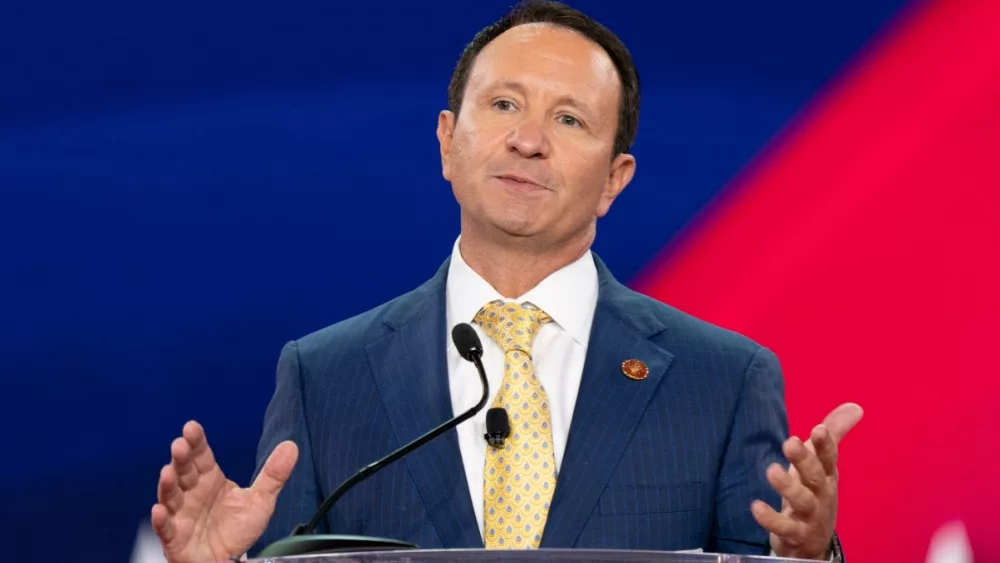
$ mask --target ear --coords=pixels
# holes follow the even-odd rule
[[[446,181],[451,181],[450,158],[450,149],[454,133],[455,119],[455,114],[448,110],[440,111],[437,129],[437,136],[439,143],[442,167],[442,175]]]
[[[597,213],[597,217],[602,217],[607,214],[613,202],[629,183],[633,177],[635,171],[636,163],[634,156],[624,153],[617,156],[612,163],[604,191],[598,205]]]

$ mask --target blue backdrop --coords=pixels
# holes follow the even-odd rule
[[[40,1],[0,7],[0,341],[4,382],[1,535],[11,561],[41,547],[71,549],[79,562],[127,561],[139,523],[148,517],[161,465],[169,460],[169,444],[190,417],[203,421],[223,469],[246,485],[281,344],[385,301],[427,279],[447,255],[458,230],[457,207],[440,171],[434,130],[453,65],[476,30],[503,14],[510,2],[367,3],[242,1],[139,3],[118,0],[98,3]],[[596,249],[622,281],[630,280],[900,9],[900,0],[847,0],[835,3],[684,0],[664,3],[572,2],[615,30],[631,48],[644,84],[636,179],[599,227]]]

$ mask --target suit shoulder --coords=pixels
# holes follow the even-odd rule
[[[632,291],[634,306],[650,314],[663,325],[663,330],[657,339],[664,339],[670,343],[669,348],[675,350],[701,350],[718,352],[745,357],[747,362],[762,349],[762,345],[748,337],[737,332],[714,324],[667,304],[642,294]]]
[[[382,313],[391,302],[387,302],[361,313],[337,322],[300,337],[296,341],[300,355],[309,356],[333,349],[340,349],[349,348],[353,345],[363,346],[365,342],[378,337],[382,324],[380,320]]]
[[[296,340],[300,355],[304,360],[317,359],[334,354],[342,354],[354,352],[363,352],[366,345],[381,338],[412,316],[420,313],[420,308],[428,306],[427,292],[432,290],[425,285],[368,310],[330,325],[308,334]]]

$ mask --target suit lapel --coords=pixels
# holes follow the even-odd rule
[[[542,541],[541,547],[572,547],[590,516],[657,388],[665,376],[673,357],[669,352],[650,341],[650,337],[662,331],[664,326],[660,320],[647,312],[643,298],[618,283],[599,259],[595,256],[600,279],[599,297],[591,332],[583,374],[565,451]],[[629,359],[638,359],[649,367],[648,376],[642,380],[629,379],[623,374],[622,363]]]
[[[434,278],[413,292],[388,305],[382,322],[390,329],[387,335],[369,344],[366,351],[398,445],[405,444],[454,416],[449,388],[447,358],[445,290],[448,262],[444,263]],[[473,509],[456,432],[452,430],[412,452],[397,463],[405,463],[439,535],[443,547],[482,547],[482,541]]]

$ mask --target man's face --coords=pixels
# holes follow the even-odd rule
[[[451,182],[462,211],[464,229],[468,221],[491,236],[531,237],[545,248],[585,234],[596,219],[606,214],[613,200],[633,176],[634,160],[630,155],[620,155],[611,161],[617,125],[620,84],[614,64],[600,46],[574,31],[545,24],[516,25],[483,48],[470,73],[458,118],[446,111],[441,113],[438,129],[444,178]]]

